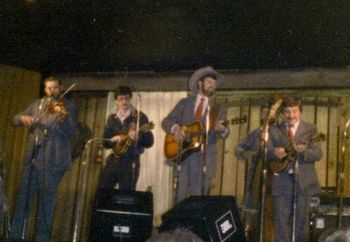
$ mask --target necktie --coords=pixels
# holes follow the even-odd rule
[[[293,124],[289,124],[288,127],[288,139],[291,143],[294,139],[294,136],[292,130],[292,128],[295,126]]]
[[[196,109],[195,114],[194,116],[196,121],[197,121],[201,120],[204,104],[204,100],[206,100],[202,97],[200,100],[200,102]]]

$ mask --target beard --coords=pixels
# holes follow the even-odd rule
[[[210,97],[214,96],[215,92],[215,90],[216,89],[212,88],[205,89],[202,85],[201,90],[201,91],[205,96]]]
[[[57,93],[53,93],[52,96],[54,99],[59,99],[60,98],[60,94],[58,91]]]
[[[45,90],[45,92],[46,96],[50,98],[50,99],[54,99],[55,100],[59,98],[60,98],[61,91],[56,89],[49,89],[51,88]]]

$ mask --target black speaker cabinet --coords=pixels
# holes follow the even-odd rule
[[[129,191],[109,190],[102,189],[98,191],[95,209],[93,212],[90,236],[90,241],[98,242],[115,241],[144,241],[151,236],[153,220],[153,197],[152,193],[148,192]]]
[[[178,228],[183,228],[191,231],[201,237],[204,241],[227,242],[245,242],[246,240],[243,227],[235,201],[234,196],[193,196],[188,198],[177,204],[174,208],[162,215],[162,224],[160,228],[160,232],[174,230]]]
[[[317,242],[321,235],[327,231],[328,230],[333,229],[337,229],[338,227],[339,216],[338,215],[338,208],[336,207],[321,207],[318,212],[311,213],[310,218],[310,242]],[[344,209],[342,215],[342,227],[349,227],[350,225],[350,207],[344,207]]]

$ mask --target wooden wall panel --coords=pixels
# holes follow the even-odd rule
[[[217,99],[228,106],[228,119],[246,114],[248,118],[248,123],[239,125],[230,125],[231,134],[225,142],[219,141],[218,160],[218,167],[211,194],[236,195],[238,204],[242,202],[245,186],[245,177],[247,165],[245,161],[237,161],[234,155],[235,146],[244,139],[248,131],[259,127],[261,107],[265,105],[268,96],[276,91],[272,86],[266,90],[228,91],[218,93]],[[18,70],[14,70],[0,66],[0,134],[5,141],[5,147],[6,159],[3,163],[5,173],[6,189],[10,202],[11,210],[17,193],[22,163],[22,159],[26,144],[26,130],[11,127],[10,122],[13,115],[24,108],[38,95],[40,75],[36,73],[32,75],[28,74],[16,74]],[[94,143],[86,150],[88,158],[79,157],[73,163],[72,170],[66,173],[60,185],[56,206],[56,210],[52,233],[53,241],[67,241],[71,240],[77,198],[81,196],[81,205],[84,209],[79,216],[79,238],[83,241],[87,241],[92,207],[98,178],[105,159],[100,143]],[[317,124],[319,130],[327,134],[327,141],[321,144],[325,156],[316,166],[322,186],[335,186],[339,177],[339,162],[341,161],[340,146],[345,123],[350,116],[350,90],[344,89],[338,90],[304,89],[302,90],[282,90],[285,94],[300,95],[306,102],[304,108],[303,117],[306,121]],[[105,123],[107,99],[103,93],[81,92],[72,93],[71,98],[76,101],[77,105],[80,109],[79,120],[87,124],[92,131],[93,137],[101,137]],[[86,190],[82,191],[78,181],[82,178],[82,169],[85,165],[87,169],[86,184]],[[345,176],[350,177],[349,152],[347,149]],[[345,187],[346,195],[350,195],[350,185],[347,178]],[[9,80],[14,80],[16,84],[10,84]],[[88,159],[88,165],[84,164]],[[220,157],[224,157],[223,162]]]
[[[338,156],[339,138],[338,140],[339,130],[339,117],[339,109],[334,107],[328,107],[328,113],[329,119],[328,126],[327,133],[326,131],[327,137],[325,142],[326,144],[326,150],[328,150],[327,156],[325,158],[327,162],[327,165],[326,170],[328,171],[326,179],[326,183],[325,186],[328,187],[336,187],[337,183],[337,168]]]
[[[225,152],[224,159],[223,181],[224,181],[222,192],[222,195],[233,194],[237,194],[237,192],[238,188],[241,183],[238,182],[239,177],[237,177],[237,172],[231,172],[234,171],[238,171],[240,168],[239,163],[234,155],[234,147],[238,144],[238,140],[236,135],[231,135],[226,139],[225,146],[225,150],[228,152]],[[232,107],[228,108],[228,117],[231,117],[236,116],[237,113],[240,113],[240,107]],[[230,131],[234,134],[239,133],[239,129],[236,128],[239,126],[232,127],[234,126],[230,126]]]
[[[71,241],[74,230],[77,230],[77,241],[88,241],[89,229],[93,205],[98,178],[104,161],[101,142],[99,141],[90,143],[79,157],[73,163],[72,169],[65,176],[60,185],[58,195],[54,222],[53,227],[52,236],[59,241]],[[104,95],[84,94],[80,94],[72,98],[76,103],[79,108],[79,121],[87,125],[90,129],[92,133],[92,137],[102,137],[105,123],[106,109],[106,98]],[[78,201],[81,211],[77,213]]]
[[[4,159],[0,167],[1,171],[0,172],[5,184],[5,190],[9,203],[10,211],[12,211],[14,206],[14,202],[17,195],[18,187],[20,182],[22,167],[22,162],[26,148],[27,138],[27,130],[24,128],[16,128],[12,126],[12,119],[15,114],[23,110],[33,101],[38,98],[41,75],[35,72],[8,66],[0,65],[0,138],[3,142],[3,147]]]
[[[327,142],[321,142],[320,145],[322,149],[323,153],[323,156],[321,160],[316,163],[316,167],[317,173],[321,186],[325,186],[326,185],[327,175],[327,159],[329,151],[327,149]],[[319,132],[327,133],[328,121],[327,114],[327,107],[318,107],[317,109],[317,113],[316,122]]]

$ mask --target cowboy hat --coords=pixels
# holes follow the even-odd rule
[[[214,76],[217,81],[222,75],[216,71],[210,66],[206,66],[208,67],[201,68],[195,71],[192,75],[189,80],[189,87],[191,91],[195,94],[197,94],[198,90],[198,81],[202,79],[204,77],[210,75],[210,76]]]

